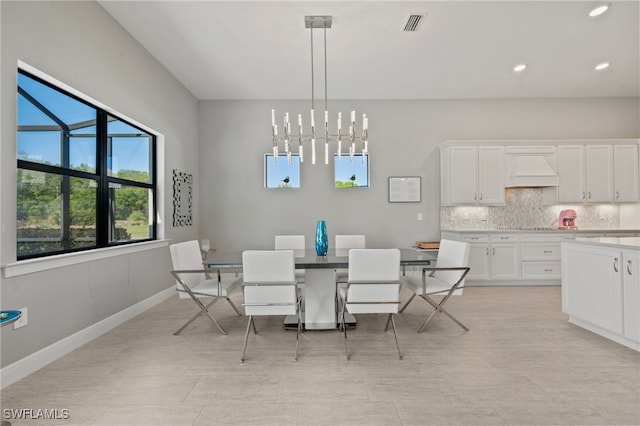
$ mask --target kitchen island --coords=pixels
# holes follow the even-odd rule
[[[562,311],[569,316],[570,322],[640,352],[640,238],[628,237],[626,238],[579,238],[561,241],[562,297]]]

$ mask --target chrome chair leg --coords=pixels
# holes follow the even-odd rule
[[[210,303],[205,306],[197,297],[192,297],[195,302],[197,303],[201,310],[197,313],[180,328],[173,334],[178,335],[182,331],[196,319],[204,314],[216,325],[220,332],[224,335],[228,334],[227,333],[211,314],[208,311],[209,308],[218,301],[218,297],[215,297]]]
[[[251,325],[252,324],[253,333],[257,335],[258,334],[257,331],[255,323],[255,321],[252,317]]]
[[[416,294],[415,293],[411,295],[411,296],[404,305],[399,311],[399,313],[402,313],[406,308],[413,300],[415,298]]]
[[[400,361],[401,360],[403,359],[402,355],[400,351],[395,322],[393,316],[393,314],[389,314],[391,315],[389,316],[392,326],[394,333],[395,340],[399,357]]]
[[[431,305],[435,309],[418,331],[418,333],[421,333],[436,314],[439,312],[446,314],[453,321],[466,331],[470,331],[467,327],[444,309],[442,305],[447,301],[450,294],[448,294],[438,303],[432,299],[425,295],[420,296]]]
[[[225,297],[226,300],[234,310],[237,314],[239,316],[241,316],[242,315],[235,305],[229,298],[230,297]]]
[[[338,330],[342,332],[345,326],[345,306],[344,302],[340,296],[340,303],[338,312],[339,318],[339,326]]]
[[[299,335],[300,336],[302,326],[301,315],[301,309],[300,309],[302,302],[302,298],[300,297],[299,296],[296,309],[297,311],[297,318],[296,339],[295,356],[294,360],[297,361],[298,359]]]
[[[253,320],[253,316],[249,316],[249,318],[245,334],[243,350],[241,358],[241,363],[243,363],[244,362],[247,344],[249,332],[251,328],[252,324],[253,324],[254,334],[255,332],[255,325]]]
[[[389,314],[387,318],[387,319],[384,330],[386,333],[387,331],[392,318],[392,314]]]
[[[347,362],[348,361],[350,360],[350,356],[348,348],[347,339],[347,328],[345,322],[345,306],[346,304],[344,300],[342,300],[342,306],[340,318],[340,327],[343,332],[344,338],[344,344]]]

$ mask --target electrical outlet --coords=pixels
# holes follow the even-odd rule
[[[18,309],[20,310],[22,314],[20,318],[16,321],[13,323],[14,329],[18,329],[24,326],[28,325],[28,310],[25,306],[25,308]]]
[[[422,221],[423,219],[423,214],[421,213],[417,213],[417,221]]]

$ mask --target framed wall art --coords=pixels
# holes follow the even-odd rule
[[[193,175],[179,171],[175,169],[173,171],[173,226],[192,226],[192,197]]]
[[[421,176],[390,176],[388,179],[388,201],[391,203],[417,203],[421,202]]]

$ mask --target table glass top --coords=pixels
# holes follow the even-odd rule
[[[317,256],[314,250],[304,250],[304,255],[298,250],[296,260],[296,268],[303,269],[326,268],[346,268],[348,265],[348,250],[336,252],[336,249],[329,249],[327,256]],[[242,251],[217,251],[213,253],[209,253],[203,263],[207,267],[212,269],[221,268],[242,267]],[[399,250],[401,251],[401,264],[406,265],[416,264],[417,265],[427,265],[436,260],[437,253],[430,251],[420,251],[413,249],[404,248]]]

